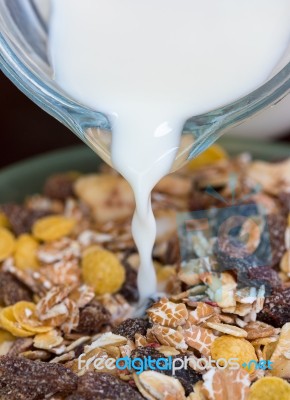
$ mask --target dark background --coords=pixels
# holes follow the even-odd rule
[[[81,141],[70,131],[52,117],[38,107],[23,94],[0,72],[0,85],[1,89],[0,96],[1,122],[0,162],[0,168],[18,161],[32,156],[38,154],[48,152],[51,150],[81,143]],[[286,140],[290,142],[290,132],[280,139]]]

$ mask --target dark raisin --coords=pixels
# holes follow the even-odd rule
[[[19,281],[10,274],[11,273],[0,272],[0,304],[5,306],[9,306],[14,304],[20,301],[32,301],[32,295],[29,289],[25,286]]]
[[[286,288],[286,289],[279,291],[274,292],[270,297],[266,297],[263,309],[258,315],[258,320],[262,321],[271,325],[277,328],[281,327],[286,323],[290,321],[290,288]]]
[[[109,324],[111,319],[111,315],[109,311],[102,305],[95,300],[85,307],[80,311],[80,318],[78,326],[76,329],[77,332],[90,334],[94,334],[99,332],[104,325]]]
[[[288,215],[286,214],[290,213],[290,192],[283,192],[279,194],[279,198],[282,210],[282,213]]]
[[[186,396],[188,396],[193,390],[193,385],[202,379],[202,375],[199,373],[195,371],[188,366],[186,367],[188,368],[183,368],[175,371],[175,375],[172,374],[172,370],[166,370],[162,371],[165,375],[170,376],[172,376],[178,379],[182,385],[185,391]],[[174,360],[175,359],[181,359],[184,361],[186,356],[179,355],[171,357],[173,362]]]
[[[270,267],[249,267],[245,272],[239,273],[237,279],[239,286],[253,286],[257,288],[263,285],[265,286],[267,294],[271,294],[277,288],[281,287],[281,281],[278,274],[275,270]]]
[[[164,257],[164,261],[163,259],[164,264],[169,265],[179,264],[181,260],[180,247],[178,236],[176,235],[168,242],[166,251]]]
[[[133,359],[138,358],[145,359],[143,358],[148,358],[149,356],[153,359],[164,358],[164,355],[158,351],[158,349],[153,346],[146,346],[144,347],[138,347],[134,350],[132,351],[131,358]]]
[[[125,299],[130,302],[137,302],[139,299],[139,295],[137,285],[137,273],[125,260],[123,263],[126,273],[126,277],[123,285],[119,293],[124,296]]]
[[[57,174],[50,177],[47,180],[44,187],[44,191],[43,191],[45,196],[50,198],[63,201],[70,197],[74,197],[73,185],[76,179],[75,174],[65,173],[63,174]]]
[[[272,214],[267,217],[267,219],[269,232],[270,236],[271,252],[272,260],[271,265],[274,267],[278,265],[280,261],[286,250],[285,245],[285,232],[287,225],[287,219],[282,215],[276,214]]]
[[[145,336],[149,327],[149,321],[148,319],[138,318],[131,318],[133,319],[128,319],[124,321],[112,331],[114,332],[112,333],[123,336],[129,339],[134,341],[135,335],[137,333],[138,333]]]
[[[0,396],[1,400],[41,400],[56,393],[63,395],[71,393],[77,389],[77,376],[70,370],[60,364],[52,363],[37,362],[18,357],[3,356],[5,357],[0,357]]]
[[[20,205],[14,204],[7,204],[2,206],[1,205],[1,209],[7,217],[15,234],[18,235],[31,232],[32,225],[39,219],[52,213],[45,210],[32,210]]]
[[[135,389],[129,384],[110,374],[106,373],[100,373],[88,372],[83,376],[79,378],[78,387],[77,392],[66,399],[67,400],[135,400],[144,400],[143,396]]]

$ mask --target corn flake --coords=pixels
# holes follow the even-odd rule
[[[280,378],[274,377],[264,377],[255,382],[250,389],[250,393],[249,400],[266,400],[264,399],[271,400],[290,400],[290,384],[286,381]]]
[[[18,321],[15,319],[13,311],[13,306],[10,306],[5,308],[0,311],[0,326],[4,329],[11,333],[13,335],[17,337],[25,337],[34,336],[33,332],[30,332],[22,328]]]
[[[237,358],[237,361],[242,367],[244,363],[248,364],[251,360],[258,361],[255,350],[252,344],[248,341],[243,338],[239,338],[231,336],[224,335],[216,339],[213,343],[211,347],[211,354],[213,359],[216,360],[223,358],[227,360],[231,358]],[[255,366],[250,368],[250,372],[253,372]],[[244,368],[248,371],[248,366]]]
[[[39,263],[37,257],[37,252],[39,245],[37,241],[30,235],[26,234],[22,234],[18,239],[16,243],[15,252],[14,256],[15,266],[20,269],[24,270],[28,269],[33,270],[37,270],[39,267]]]
[[[13,254],[15,247],[15,238],[14,236],[8,229],[4,228],[0,228],[0,262],[11,256]]]
[[[125,269],[113,252],[101,249],[95,248],[85,253],[82,260],[82,274],[84,283],[92,287],[97,295],[101,295],[107,293],[116,293],[121,287],[125,280]]]
[[[24,329],[33,333],[44,333],[50,331],[52,327],[43,323],[37,318],[36,311],[36,304],[29,302],[22,301],[17,303],[13,307],[13,314],[16,320],[20,325]]]
[[[32,229],[34,237],[45,242],[49,242],[60,239],[66,236],[70,235],[75,225],[75,221],[73,219],[62,216],[50,216],[42,218],[36,221]]]

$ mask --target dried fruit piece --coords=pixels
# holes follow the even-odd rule
[[[58,174],[50,176],[45,183],[43,194],[47,197],[63,201],[70,197],[74,197],[73,185],[80,174],[72,172],[70,173]]]
[[[170,377],[164,375],[154,371],[143,371],[140,375],[134,374],[134,380],[138,388],[144,397],[149,400],[155,399],[158,400],[185,400],[185,393],[183,388],[181,384],[177,379]]]
[[[222,358],[228,360],[231,358],[236,358],[238,363],[242,366],[248,371],[248,363],[253,360],[256,361],[258,360],[256,355],[255,350],[252,344],[246,340],[242,338],[238,338],[231,336],[221,336],[215,340],[211,346],[211,354],[213,359],[217,360]],[[254,365],[250,367],[250,372],[253,372],[254,368]]]
[[[88,305],[80,311],[80,316],[79,323],[76,329],[77,332],[85,333],[90,334],[98,333],[104,325],[109,324],[111,319],[111,315],[107,309],[102,305],[96,301],[94,301]]]
[[[126,300],[133,303],[133,302],[137,302],[139,299],[139,295],[137,285],[137,271],[132,268],[129,264],[128,262],[123,262],[123,266],[124,264],[126,274],[125,281],[121,289],[120,290],[120,294],[123,295]]]
[[[45,216],[52,213],[47,210],[42,210],[38,209],[38,210],[33,209],[33,210],[29,209],[24,206],[22,206],[15,204],[6,204],[1,207],[4,213],[7,217],[14,233],[17,235],[21,235],[23,233],[27,233],[31,231],[32,226],[36,220]]]
[[[149,317],[153,323],[159,324],[170,327],[175,328],[179,326],[184,325],[188,317],[188,312],[186,306],[182,303],[178,304],[170,301],[166,298],[163,298],[152,306],[146,311]]]
[[[185,368],[175,370],[175,375],[173,375],[173,371],[172,370],[168,370],[160,371],[160,372],[166,374],[164,375],[172,376],[178,379],[179,381],[182,385],[185,391],[185,394],[188,395],[192,392],[193,388],[193,385],[200,380],[201,380],[202,376],[202,375],[194,370],[188,366]],[[177,359],[179,360],[183,360],[184,364],[182,365],[186,365],[186,356],[180,355],[181,354],[172,357],[172,362]],[[175,364],[177,368],[178,367],[182,364],[180,362]]]
[[[32,230],[34,236],[38,239],[43,241],[48,242],[61,239],[63,237],[70,235],[75,225],[75,221],[73,219],[62,216],[50,216],[42,218],[36,221],[34,225]]]
[[[13,306],[12,306],[4,308],[0,312],[0,326],[4,329],[11,333],[13,335],[17,337],[26,337],[33,336],[33,333],[22,328],[21,326],[15,318],[14,315],[13,310]]]
[[[84,255],[82,261],[82,275],[85,283],[94,288],[96,294],[115,293],[122,287],[125,279],[125,270],[123,266],[115,255],[115,254],[109,251],[97,248],[93,248]]]
[[[26,301],[31,301],[31,293],[27,287],[20,282],[9,273],[4,272],[0,272],[0,304],[7,306],[13,305],[19,301],[25,300]]]
[[[290,276],[290,250],[287,250],[283,256],[280,262],[280,267],[281,271],[282,271]],[[290,229],[289,230],[290,232]]]
[[[184,328],[184,336],[185,340],[188,345],[189,346],[197,350],[202,354],[206,356],[210,356],[210,350],[211,346],[214,342],[216,340],[216,336],[214,335],[210,329],[208,329],[190,324],[191,323],[187,323]]]
[[[287,222],[286,218],[282,215],[276,214],[270,214],[267,218],[268,226],[270,237],[271,251],[272,265],[274,266],[278,265],[283,255],[286,250],[285,243],[285,231],[287,226]]]
[[[65,395],[70,393],[77,389],[77,377],[72,371],[60,364],[53,363],[35,362],[24,358],[6,356],[0,358],[0,396],[1,400],[40,400],[57,393]]]
[[[290,301],[290,288],[286,288],[283,290],[277,291],[270,296],[266,298],[263,309],[258,315],[258,319],[273,326],[277,328],[281,327],[290,320],[290,309],[289,305]]]
[[[246,371],[241,369],[237,370],[223,370],[211,369],[203,376],[204,382],[201,392],[205,394],[207,399],[212,400],[248,400],[249,388],[251,382],[249,376],[249,375]]]
[[[289,400],[290,396],[290,384],[286,381],[280,378],[274,377],[263,377],[257,381],[253,384],[250,390],[249,400],[265,400],[263,399],[272,400]]]
[[[137,400],[144,400],[142,396],[133,387],[114,376],[110,374],[106,373],[102,373],[88,372],[84,376],[80,377],[78,383],[78,387],[76,393],[69,397],[65,400],[87,400],[91,399],[98,400],[130,400],[128,399]]]
[[[150,322],[146,319],[140,318],[132,318],[134,319],[129,318],[124,321],[112,331],[114,332],[112,333],[123,336],[133,341],[135,340],[135,334],[137,333],[146,336],[147,330],[150,326]]]
[[[14,259],[16,268],[25,269],[37,270],[39,267],[39,263],[37,257],[37,250],[39,246],[38,242],[30,235],[26,234],[22,234],[18,239],[16,243],[15,250]]]
[[[0,228],[0,262],[11,256],[14,251],[15,247],[15,238],[14,236],[8,229],[4,228]]]

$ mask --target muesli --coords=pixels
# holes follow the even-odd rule
[[[131,399],[166,400],[290,400],[290,159],[274,163],[253,161],[247,153],[231,159],[224,153],[217,159],[209,159],[205,155],[162,180],[153,191],[153,206],[158,225],[156,243],[153,254],[160,294],[149,300],[144,315],[136,317],[135,311],[138,300],[137,275],[139,258],[133,241],[130,228],[134,205],[133,195],[127,182],[107,166],[102,166],[101,171],[90,175],[67,173],[50,177],[45,184],[43,193],[27,198],[23,204],[5,204],[0,208],[0,399],[5,400],[99,400]],[[231,245],[225,240],[221,245],[221,251],[215,253],[217,238],[200,235],[193,244],[198,257],[194,260],[182,260],[183,237],[178,233],[176,216],[180,213],[226,207],[233,204],[233,196],[235,203],[255,204],[264,208],[271,245],[271,262],[266,266],[243,258],[233,263],[224,251]],[[241,231],[248,237],[247,250],[256,248],[261,236],[253,225],[245,222]],[[209,257],[202,257],[209,247],[211,252]],[[236,179],[233,193],[233,175]]]

